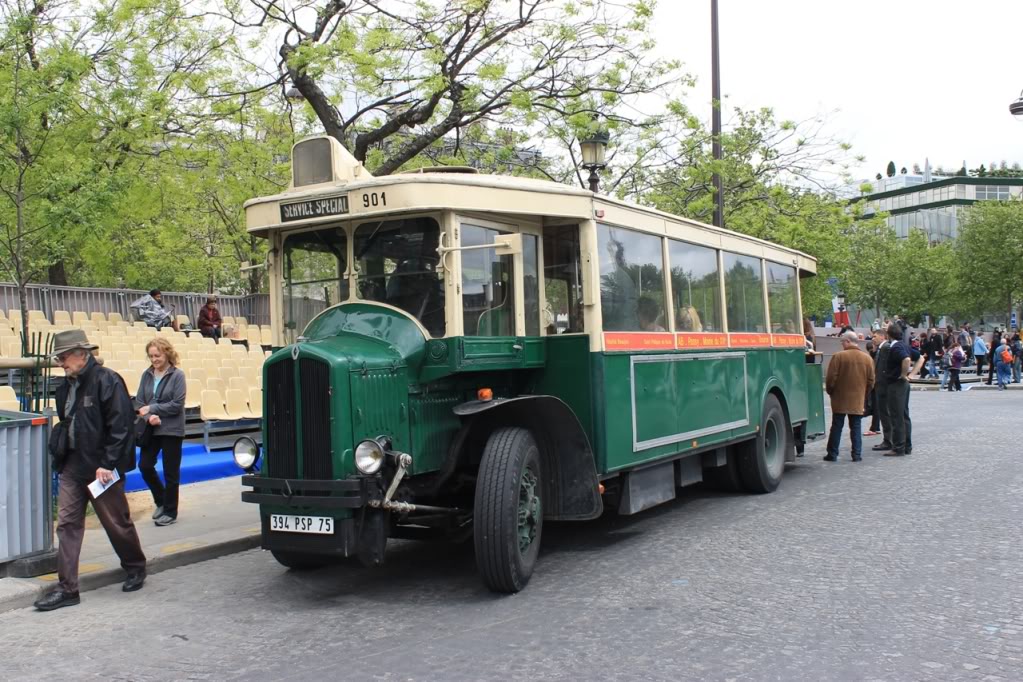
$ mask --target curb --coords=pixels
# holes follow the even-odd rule
[[[160,553],[158,548],[148,548],[146,553],[154,553],[148,558],[146,570],[147,577],[171,569],[257,548],[261,542],[260,533],[231,536],[223,540],[209,542],[170,553]],[[30,578],[2,578],[0,582],[0,613],[32,606],[35,600],[55,586],[57,582]],[[79,592],[86,592],[122,582],[125,578],[124,570],[118,566],[80,575]]]

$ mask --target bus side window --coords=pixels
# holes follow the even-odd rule
[[[763,280],[761,272],[761,261],[757,258],[724,252],[723,257],[725,272],[725,289],[726,311],[729,332],[767,332],[763,293]]]
[[[582,288],[580,258],[579,226],[575,225],[545,226],[543,238],[545,293],[546,304],[541,316],[546,335],[583,332],[583,317],[581,304]]]
[[[723,329],[720,320],[720,301],[721,293],[716,249],[669,239],[668,244],[672,290],[675,301],[675,323],[677,332],[717,332]]]
[[[665,332],[667,326],[664,295],[663,258],[659,236],[598,224],[601,304],[604,331],[630,331]]]

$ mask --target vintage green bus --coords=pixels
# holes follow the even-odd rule
[[[808,361],[801,332],[800,278],[816,272],[813,258],[787,248],[561,184],[446,167],[375,178],[330,137],[301,140],[293,149],[292,184],[285,193],[251,200],[245,205],[248,232],[267,239],[275,351],[264,365],[263,448],[244,438],[235,445],[235,459],[245,470],[243,500],[259,504],[263,546],[284,566],[303,569],[354,555],[369,565],[382,562],[387,538],[473,538],[479,572],[490,590],[513,593],[525,586],[535,567],[544,520],[590,520],[609,510],[630,515],[674,498],[678,488],[703,481],[734,490],[771,493],[805,441],[823,434],[822,366]]]

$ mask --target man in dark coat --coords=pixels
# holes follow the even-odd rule
[[[78,588],[78,564],[84,532],[86,505],[90,501],[128,577],[121,588],[127,592],[141,589],[146,576],[146,559],[130,514],[124,488],[124,475],[135,467],[133,408],[123,380],[113,371],[98,364],[91,352],[98,347],[90,344],[84,332],[77,329],[58,333],[54,339],[54,357],[65,371],[65,380],[56,391],[56,405],[60,422],[54,430],[66,431],[65,447],[60,447],[57,439],[50,441],[54,470],[59,473],[58,514],[58,588],[34,602],[37,609],[47,611],[80,603]],[[95,481],[109,486],[94,498],[88,486]],[[115,471],[120,478],[114,483]]]
[[[888,407],[888,382],[886,376],[888,357],[890,350],[890,343],[887,339],[885,331],[878,330],[873,333],[873,338],[875,346],[875,373],[874,396],[880,418],[883,439],[881,443],[872,447],[873,451],[887,451],[891,449],[891,422]]]

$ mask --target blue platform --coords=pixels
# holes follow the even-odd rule
[[[185,484],[235,476],[239,476],[243,473],[234,462],[231,448],[207,452],[201,442],[183,444],[181,471],[181,484]],[[137,467],[127,474],[125,483],[127,492],[144,490],[148,489]],[[163,464],[161,455],[156,467],[162,478]],[[136,459],[140,453],[136,448]]]

